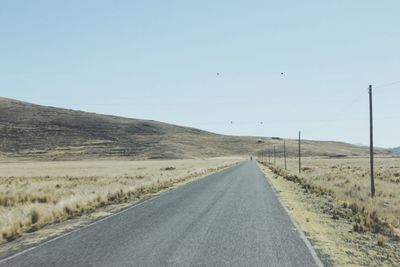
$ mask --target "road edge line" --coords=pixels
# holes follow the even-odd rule
[[[292,217],[288,209],[284,204],[278,194],[278,193],[275,188],[272,184],[267,176],[261,169],[259,165],[259,163],[256,164],[260,171],[264,176],[266,180],[272,189],[274,193],[280,204],[283,208],[287,214],[290,220],[295,227],[301,238],[310,252],[315,262],[318,267],[324,267],[324,265],[318,255],[314,248],[307,237],[304,233],[303,231],[297,223]]]
[[[116,216],[124,213],[130,210],[140,206],[146,203],[159,198],[164,195],[172,192],[178,189],[186,186],[192,183],[208,177],[218,173],[226,171],[232,168],[237,167],[241,165],[247,161],[243,161],[228,167],[216,172],[202,177],[196,178],[180,186],[176,187],[172,187],[156,195],[151,196],[147,199],[132,204],[132,205],[117,212],[94,221],[86,225],[84,225],[76,229],[72,230],[60,235],[28,248],[7,257],[0,259],[0,264],[2,264],[17,257],[22,255],[60,239],[87,228],[112,218]]]

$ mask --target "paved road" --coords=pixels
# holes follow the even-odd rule
[[[315,259],[279,202],[270,186],[254,161],[249,161],[240,165],[196,181],[152,199],[112,217],[48,243],[1,263],[0,266],[170,266],[318,266]]]

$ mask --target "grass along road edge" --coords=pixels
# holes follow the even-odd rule
[[[116,192],[116,194],[110,195],[105,202],[86,210],[80,210],[79,206],[73,212],[67,213],[65,217],[54,221],[51,220],[43,222],[32,229],[30,224],[24,229],[21,225],[16,237],[9,240],[3,239],[0,245],[0,258],[6,258],[11,255],[39,244],[66,234],[67,233],[88,225],[98,220],[102,220],[107,217],[111,216],[124,210],[134,206],[146,200],[154,197],[164,192],[184,185],[191,182],[240,164],[243,161],[238,161],[232,163],[222,164],[216,167],[207,169],[202,172],[198,172],[190,173],[182,177],[173,178],[162,181],[157,181],[146,186],[140,187],[134,191]]]
[[[348,220],[325,211],[337,204],[335,199],[328,195],[317,194],[310,191],[306,191],[297,183],[286,179],[282,176],[276,174],[267,166],[259,163],[260,169],[265,173],[267,178],[274,188],[281,201],[289,211],[290,216],[295,220],[311,242],[326,266],[399,266],[400,262],[400,250],[398,242],[389,239],[381,235],[368,232],[360,233],[353,230],[352,222]]]

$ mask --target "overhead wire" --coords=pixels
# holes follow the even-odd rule
[[[374,88],[380,88],[391,87],[389,86],[400,84],[400,80],[398,81],[396,81],[383,84],[378,85],[374,85]]]

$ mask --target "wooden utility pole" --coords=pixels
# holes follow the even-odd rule
[[[274,167],[276,164],[276,153],[275,144],[273,148],[274,162]]]
[[[271,161],[271,150],[269,146],[268,151],[268,162],[270,165]]]
[[[285,170],[287,170],[287,166],[286,155],[286,143],[284,139],[284,148],[283,146],[284,150],[284,162]]]
[[[370,125],[370,165],[371,185],[371,197],[374,197],[375,195],[374,173],[374,156],[373,137],[373,115],[372,96],[372,85],[369,85],[369,105]]]
[[[301,173],[301,131],[299,131],[298,146],[298,150],[299,166],[299,173]]]

